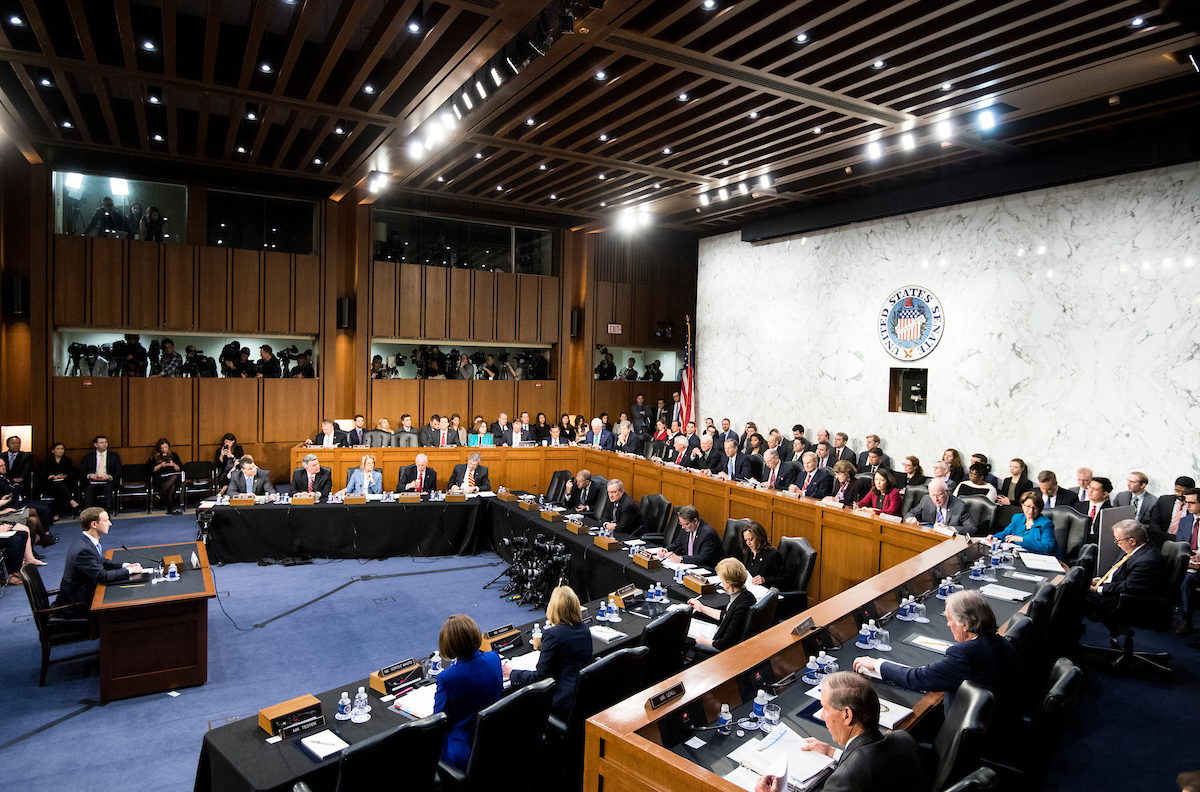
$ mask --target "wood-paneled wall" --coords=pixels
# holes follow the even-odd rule
[[[401,415],[408,413],[413,417],[413,426],[418,428],[434,414],[447,415],[458,413],[469,432],[473,415],[480,414],[490,423],[496,420],[499,413],[503,412],[515,419],[521,411],[528,411],[534,420],[538,412],[546,413],[548,423],[554,423],[558,404],[558,382],[553,380],[527,381],[497,380],[372,380],[367,420],[368,426],[373,427],[383,418],[387,418],[394,430],[399,428]]]

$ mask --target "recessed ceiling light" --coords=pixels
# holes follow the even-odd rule
[[[677,100],[681,102],[685,102],[689,101],[689,95],[686,93],[682,93],[678,95]]]
[[[545,163],[543,163],[538,166],[539,170],[544,171],[548,168],[547,167]]]
[[[317,165],[321,165],[322,163],[322,159],[318,157],[317,157],[313,159],[313,163]]]
[[[153,139],[157,142],[162,142],[164,139],[162,135],[158,133],[154,134]]]
[[[901,145],[906,150],[911,150],[915,148],[915,137],[910,133],[906,133],[901,136]]]
[[[334,134],[338,135],[342,135],[345,134],[344,128],[340,126],[336,126],[334,130]]]
[[[949,120],[939,122],[934,129],[938,140],[945,141],[950,139],[953,135],[953,125]]]
[[[147,100],[152,104],[160,104],[160,98],[155,95],[150,95]],[[48,81],[43,80],[43,85],[48,84]]]
[[[1145,24],[1144,18],[1140,17],[1136,17],[1129,23],[1128,27],[1132,29],[1138,29],[1142,28]]]
[[[795,38],[795,42],[801,44],[805,44],[809,42],[809,37],[807,33],[799,33]]]
[[[489,69],[489,73],[496,87],[500,87],[502,85],[503,81],[498,71],[494,66]]]
[[[606,179],[606,175],[605,174],[601,174],[598,176],[599,180],[604,180]]]
[[[368,94],[368,95],[372,94],[376,91],[371,84],[365,84],[362,88],[362,92]]]
[[[755,120],[758,119],[759,115],[760,114],[756,111],[750,111],[748,115],[748,116],[751,120]]]
[[[874,160],[881,158],[883,154],[883,150],[882,146],[878,141],[868,143],[866,151],[868,158]]]
[[[595,72],[594,78],[599,81],[604,81],[608,79],[606,72],[602,70]]]
[[[983,110],[978,117],[978,123],[981,130],[990,130],[994,128],[996,124],[994,112],[990,110]]]
[[[672,153],[672,150],[668,147],[667,147],[662,150],[663,155],[668,155]]]
[[[23,19],[20,16],[14,15],[9,18],[9,23],[14,26],[19,27],[25,24]]]
[[[415,34],[421,32],[421,26],[419,21],[415,18],[408,23],[407,28],[409,32]]]
[[[263,62],[265,63],[260,64],[260,71],[264,73],[272,73],[272,67],[269,63]]]
[[[486,99],[487,97],[486,89],[484,87],[481,81],[477,80],[475,86],[476,91],[480,97],[480,99]]]
[[[703,0],[701,4],[705,10],[711,10],[717,7],[717,0]]]
[[[722,200],[727,200],[729,197],[729,193],[726,187],[721,187],[718,191],[719,198]]]
[[[709,205],[709,197],[707,193],[701,193],[699,197],[701,204],[705,206]]]
[[[525,121],[526,125],[531,126],[535,125],[536,123],[535,119],[531,118],[529,118]]]
[[[659,189],[661,188],[661,184],[659,183],[655,183],[654,186],[655,189]]]
[[[246,114],[246,119],[252,121],[257,120],[257,116],[255,112],[249,110]]]
[[[551,200],[557,200],[557,196],[556,194],[552,194],[549,196]]]
[[[601,207],[605,207],[607,206],[606,202],[601,202],[600,205]]]
[[[481,159],[483,158],[483,154],[482,152],[478,152],[474,155],[476,159]]]
[[[436,180],[440,183],[444,182],[444,177],[439,175]]]
[[[750,191],[748,185],[743,182],[738,185],[739,192],[743,195],[747,195]]]
[[[603,133],[601,133],[598,138],[601,142],[604,142],[608,140],[608,138],[607,134]]]
[[[875,70],[882,70],[886,68],[887,65],[885,60],[880,59],[875,61],[871,64],[871,68]]]
[[[730,160],[726,159],[724,159],[721,164],[724,166],[728,166],[730,164]]]
[[[246,149],[242,146],[238,146],[236,150],[238,154],[244,154],[246,153]]]
[[[64,120],[61,125],[64,128],[69,129],[74,127],[73,123],[68,120]]]
[[[821,135],[823,130],[822,129],[822,128],[818,126],[813,129],[813,134],[816,135]]]
[[[495,189],[498,191],[503,191],[503,186],[501,185],[497,185]]]
[[[40,84],[44,87],[51,87],[53,83],[49,78],[45,77],[40,79]]]
[[[144,40],[141,45],[143,49],[147,51],[152,52],[157,50],[157,46],[155,42],[148,40]]]
[[[769,188],[772,186],[772,182],[771,178],[769,174],[765,174],[760,177],[759,183],[761,187],[765,188]]]
[[[949,91],[953,89],[953,85],[949,82],[944,82],[939,88],[943,91]]]

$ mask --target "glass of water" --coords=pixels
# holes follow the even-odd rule
[[[769,733],[779,724],[781,713],[781,706],[771,703],[764,705],[764,717],[760,725],[760,729],[765,733]]]

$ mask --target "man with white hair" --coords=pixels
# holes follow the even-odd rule
[[[682,434],[675,436],[672,444],[664,449],[662,457],[663,461],[682,466],[688,462],[688,441],[686,436]]]
[[[611,431],[605,429],[603,421],[598,417],[591,420],[591,429],[587,432],[583,444],[597,449],[608,450],[614,450],[615,446],[615,439]]]
[[[774,448],[768,448],[763,455],[763,472],[760,480],[768,489],[781,490],[786,490],[795,483],[798,474],[793,463],[783,461],[780,457],[778,450]]]
[[[401,469],[397,487],[400,492],[414,492],[419,493],[437,491],[437,475],[435,470],[428,468],[428,458],[426,454],[420,452],[415,459],[415,464]]]
[[[317,456],[310,453],[303,456],[301,469],[294,473],[292,481],[292,488],[294,492],[316,493],[322,498],[328,498],[331,492],[332,484],[330,469],[321,466]]]
[[[798,473],[795,481],[788,489],[805,497],[820,499],[832,494],[835,480],[833,475],[829,468],[819,467],[817,454],[813,452],[806,452],[801,456],[804,473]]]
[[[719,471],[722,463],[722,454],[714,448],[713,435],[707,434],[700,435],[700,447],[692,450],[688,462],[689,466],[694,469],[714,475]]]
[[[962,500],[950,494],[946,483],[940,478],[934,478],[929,482],[928,492],[919,503],[905,514],[906,522],[937,527],[951,527],[960,533],[971,534],[976,528],[976,523]]]
[[[939,459],[932,463],[932,474],[931,482],[934,480],[940,480],[949,488],[955,485],[950,476],[950,469],[946,462]]]

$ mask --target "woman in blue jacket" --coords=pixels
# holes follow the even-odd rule
[[[540,639],[534,639],[534,648],[540,651],[536,668],[532,671],[511,670],[506,660],[502,662],[502,672],[512,688],[528,685],[549,677],[556,681],[551,710],[552,714],[565,721],[571,709],[580,670],[593,660],[593,647],[590,628],[582,623],[582,609],[577,596],[570,586],[559,586],[553,590],[546,611],[550,627],[542,633]]]
[[[1057,554],[1053,522],[1042,513],[1044,503],[1040,492],[1032,491],[1023,494],[1020,499],[1023,514],[1014,515],[1008,526],[995,532],[995,536],[1003,541],[1015,544],[1029,552],[1043,554]]]
[[[453,661],[452,665],[446,668],[436,678],[434,712],[446,712],[450,728],[443,747],[442,759],[461,768],[467,765],[473,740],[476,714],[500,699],[502,691],[502,679],[499,656],[494,652],[481,652],[482,635],[478,625],[470,616],[456,614],[449,617],[442,628],[439,637],[439,651],[443,662]]]

